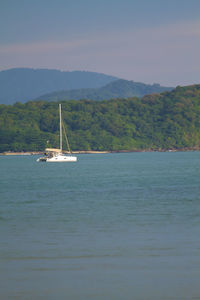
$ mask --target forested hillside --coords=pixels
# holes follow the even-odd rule
[[[68,136],[72,150],[144,150],[179,149],[192,148],[199,149],[200,145],[200,85],[185,87],[178,87],[171,92],[165,92],[161,94],[146,96],[142,98],[137,98],[121,99],[105,101],[92,101],[87,100],[77,101],[63,101],[62,106],[63,118],[66,125]],[[33,151],[42,150],[47,146],[58,147],[59,122],[58,109],[58,102],[44,102],[29,102],[25,104],[17,103],[11,106],[7,105],[0,105],[0,152],[11,150],[12,151]]]

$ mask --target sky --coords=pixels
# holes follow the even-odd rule
[[[0,0],[0,71],[12,68],[43,68],[67,71],[81,70],[102,73],[133,81],[151,84],[156,83],[167,86],[186,85],[200,83],[200,0],[63,0]]]

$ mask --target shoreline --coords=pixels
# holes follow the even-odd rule
[[[133,150],[119,150],[101,151],[84,150],[78,151],[73,151],[72,154],[102,154],[121,153],[135,153],[140,152],[138,153],[145,152],[181,152],[196,151],[200,151],[200,148],[182,148],[180,149],[155,149]],[[21,152],[17,152],[5,151],[7,152],[0,153],[0,156],[13,156],[18,155],[23,156],[32,155],[44,155],[44,152],[42,151],[33,151]],[[62,152],[65,154],[69,154],[69,152],[65,151]]]

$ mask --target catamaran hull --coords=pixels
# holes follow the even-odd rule
[[[45,162],[75,162],[77,161],[77,157],[72,157],[74,156],[69,157],[71,156],[67,157],[67,156],[65,157],[61,157],[63,158],[58,157],[60,158],[57,157],[47,158],[47,161]]]
[[[77,157],[73,156],[65,156],[61,157],[52,157],[50,158],[46,157],[42,157],[36,160],[39,162],[75,162],[77,161]]]

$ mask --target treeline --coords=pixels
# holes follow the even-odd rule
[[[112,151],[121,150],[142,150],[146,149],[150,150],[173,149],[194,148],[199,149],[200,145],[200,85],[185,87],[178,87],[171,92],[167,92],[146,96],[142,98],[116,99],[105,101],[80,100],[78,101],[59,101],[62,105],[62,113],[64,122],[66,126],[67,133],[72,150],[108,150]],[[39,151],[43,150],[47,147],[58,147],[59,143],[59,125],[58,102],[52,102],[36,101],[23,104],[19,103],[12,105],[0,105],[0,152],[9,151]]]

